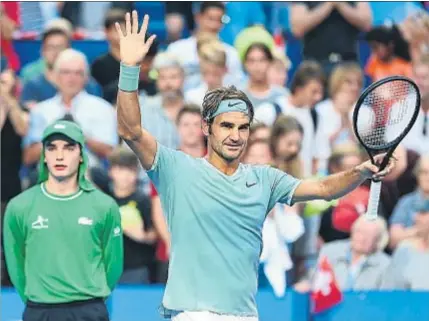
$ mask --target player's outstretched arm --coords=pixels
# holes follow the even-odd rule
[[[137,155],[142,165],[146,169],[150,169],[154,161],[157,149],[157,143],[154,137],[146,130],[142,128],[140,108],[138,94],[138,87],[140,68],[140,64],[146,55],[155,38],[154,34],[147,41],[145,37],[148,26],[149,16],[145,15],[140,32],[138,29],[138,19],[137,12],[133,11],[132,16],[128,13],[126,14],[125,33],[117,22],[115,25],[120,39],[120,49],[121,65],[117,103],[117,112],[118,134],[130,147]]]
[[[374,165],[369,161],[365,162],[358,166],[350,170],[327,176],[327,177],[319,179],[306,179],[301,182],[296,189],[293,196],[293,203],[298,202],[303,202],[318,199],[330,200],[339,198],[347,194],[363,183],[367,179],[372,178],[381,179],[391,172],[394,166],[394,158],[392,158],[389,163],[383,171],[379,171],[378,167]]]

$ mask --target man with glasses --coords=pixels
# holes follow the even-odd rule
[[[42,36],[42,41],[41,54],[45,65],[43,73],[33,76],[25,82],[21,98],[22,103],[29,109],[39,102],[54,97],[57,92],[55,81],[55,74],[53,69],[55,61],[61,52],[70,47],[70,36],[66,29],[58,23],[57,24],[45,31]],[[87,91],[91,94],[101,96],[101,88],[93,79],[88,79],[88,81],[85,85]]]
[[[84,54],[73,49],[66,49],[60,54],[55,62],[53,69],[57,84],[58,92],[54,97],[39,103],[31,109],[29,133],[24,140],[24,153],[23,160],[26,165],[32,168],[38,163],[42,147],[41,141],[43,130],[50,124],[59,119],[73,120],[81,126],[85,135],[86,147],[88,148],[89,164],[90,169],[101,167],[105,158],[118,143],[118,137],[116,131],[116,120],[114,108],[104,100],[91,94],[84,90],[89,74],[88,64]],[[30,175],[30,182],[35,182],[31,180],[34,175]]]

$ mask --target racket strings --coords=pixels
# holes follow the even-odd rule
[[[358,115],[357,126],[357,131],[364,144],[369,147],[378,149],[388,145],[399,139],[404,132],[411,121],[416,107],[417,95],[416,89],[408,82],[399,80],[395,80],[383,84],[376,88],[365,97],[363,104],[366,108],[360,108]]]

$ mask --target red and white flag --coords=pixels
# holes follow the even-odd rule
[[[323,312],[333,307],[342,301],[343,296],[336,281],[333,269],[326,257],[322,257],[319,261],[316,270],[312,284],[311,295],[312,313],[315,314]]]

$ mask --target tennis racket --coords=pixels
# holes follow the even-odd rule
[[[377,166],[381,172],[388,165],[389,161],[398,145],[410,131],[416,120],[419,112],[420,104],[420,93],[418,87],[411,79],[400,76],[392,76],[378,81],[372,84],[362,93],[357,102],[353,114],[353,126],[356,137],[369,156],[372,163]],[[372,179],[368,207],[366,214],[368,219],[375,219],[378,214],[381,186],[381,181],[377,179]],[[374,156],[385,153],[384,158]]]

